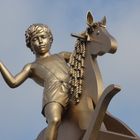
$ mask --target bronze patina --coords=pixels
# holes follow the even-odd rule
[[[12,88],[20,86],[25,80],[29,78],[33,79],[36,83],[44,87],[42,109],[42,113],[46,119],[48,126],[41,131],[36,140],[140,140],[140,137],[134,132],[125,124],[110,114],[107,110],[107,108],[113,96],[118,93],[121,89],[118,85],[112,84],[105,88],[103,87],[103,83],[101,73],[97,62],[97,58],[107,53],[115,53],[117,49],[117,43],[115,39],[110,35],[106,29],[106,16],[99,22],[95,22],[91,13],[92,12],[88,12],[87,17],[87,24],[88,26],[85,31],[79,34],[72,34],[72,36],[77,38],[74,51],[72,53],[68,52],[62,52],[55,54],[51,54],[50,51],[51,45],[53,41],[53,37],[51,31],[47,25],[41,24],[33,24],[27,29],[25,33],[26,39],[26,43],[27,47],[31,50],[36,57],[35,61],[24,66],[23,70],[15,76],[11,74],[3,63],[0,63],[0,71],[4,79],[8,85]]]

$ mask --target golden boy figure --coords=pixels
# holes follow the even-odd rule
[[[35,55],[36,57],[35,61],[24,66],[23,70],[15,76],[12,75],[4,65],[4,64],[0,63],[0,71],[4,79],[8,85],[12,88],[18,87],[19,86],[28,78],[32,78],[35,82],[44,87],[43,98],[42,114],[45,116],[48,123],[47,131],[45,133],[45,138],[43,139],[50,140],[56,140],[57,138],[57,133],[59,125],[60,124],[62,115],[67,106],[69,98],[68,97],[69,68],[67,62],[69,61],[70,53],[66,52],[63,52],[56,54],[51,55],[50,52],[51,45],[53,41],[53,37],[51,32],[47,25],[40,24],[34,24],[29,27],[25,33],[26,39],[26,44],[31,50]]]

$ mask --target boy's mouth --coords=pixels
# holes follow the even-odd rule
[[[40,45],[39,48],[46,48],[46,46],[44,45]]]

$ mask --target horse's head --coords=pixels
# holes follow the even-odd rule
[[[115,53],[117,49],[117,43],[115,39],[110,35],[106,29],[106,17],[105,17],[99,22],[94,22],[92,14],[89,12],[88,11],[87,18],[87,22],[88,28],[86,30],[85,35],[88,42],[88,44],[86,44],[90,47],[93,47],[94,51],[91,52],[98,55],[101,55],[105,53]]]
[[[106,53],[115,53],[117,49],[117,43],[115,39],[110,35],[106,29],[106,17],[105,17],[99,22],[94,22],[92,14],[89,12],[88,11],[87,18],[87,23],[88,27],[87,27],[86,31],[79,35],[72,35],[80,39],[82,39],[86,41],[87,43],[87,47],[89,47],[89,50],[90,48],[92,54],[97,55],[102,55]]]

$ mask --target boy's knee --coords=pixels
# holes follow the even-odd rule
[[[61,121],[61,117],[54,117],[53,119],[52,117],[51,123],[54,125],[60,125]]]

